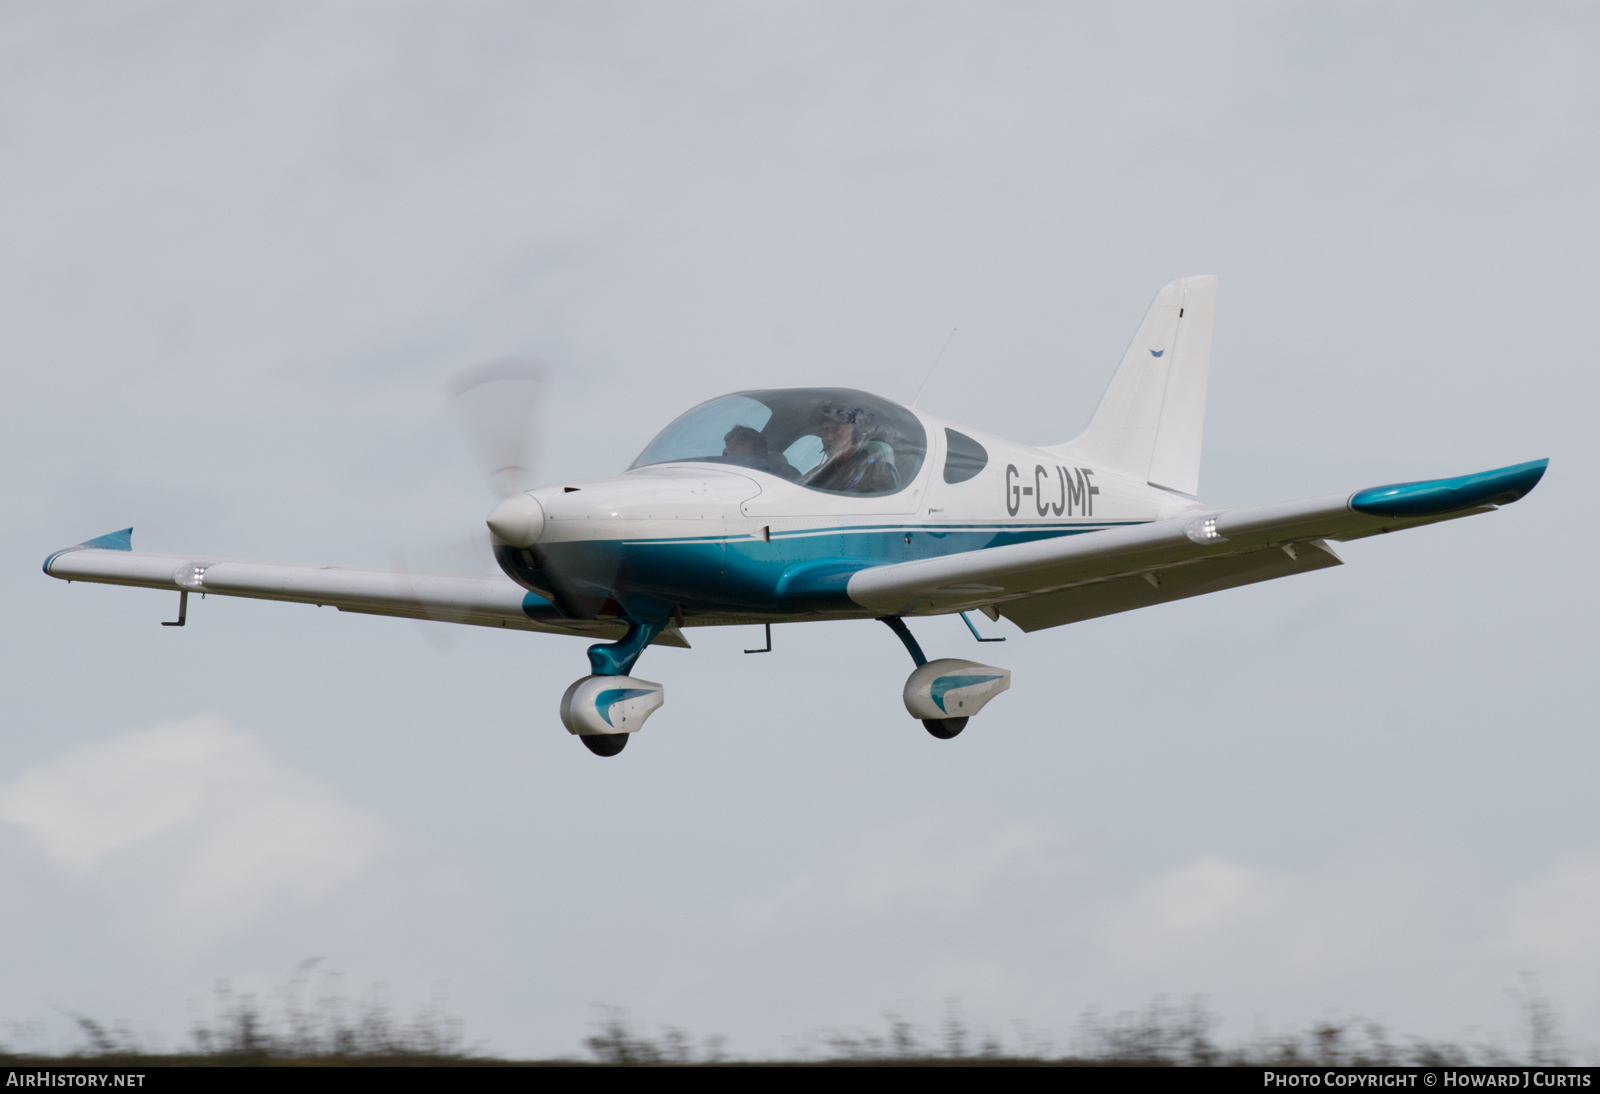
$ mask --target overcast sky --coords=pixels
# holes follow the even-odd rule
[[[819,1028],[878,1027],[886,1006],[931,1026],[953,998],[975,1025],[1006,1033],[1021,1019],[1065,1042],[1081,1011],[1203,993],[1224,1020],[1223,1039],[1355,1013],[1428,1038],[1510,1034],[1521,974],[1535,973],[1577,1045],[1600,1045],[1600,728],[1596,724],[1595,434],[1600,15],[1581,4],[10,4],[0,8],[0,580],[5,610],[0,747],[0,1020],[61,1040],[67,1011],[122,1021],[172,1046],[217,978],[268,992],[309,956],[412,1007],[444,983],[472,1041],[517,1054],[576,1053],[600,1003],[768,1054]],[[556,364],[542,469],[546,481],[617,472],[681,409],[738,387],[837,382],[909,401],[951,327],[960,329],[922,401],[930,411],[1032,443],[1062,442],[1081,429],[1157,287],[1199,272],[1221,276],[1201,496],[1219,505],[1266,502],[1552,458],[1544,484],[1505,512],[1345,546],[1346,567],[1035,634],[977,648],[957,619],[913,623],[930,655],[989,658],[1014,670],[1014,686],[953,742],[935,741],[903,713],[904,650],[875,622],[777,628],[773,655],[745,658],[759,631],[691,632],[694,650],[651,649],[639,672],[666,685],[668,702],[621,758],[594,758],[559,726],[560,692],[586,669],[582,642],[231,600],[195,602],[181,631],[168,594],[50,581],[38,568],[50,550],[132,524],[139,549],[382,566],[457,557],[493,503],[447,413],[448,376],[494,355],[533,354]]]

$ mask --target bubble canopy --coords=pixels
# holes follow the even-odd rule
[[[873,395],[850,389],[801,388],[741,392],[714,399],[691,409],[667,426],[631,465],[631,469],[672,462],[703,462],[733,465],[773,475],[827,493],[873,496],[894,494],[911,485],[925,460],[927,446],[925,430],[915,415],[902,406]]]

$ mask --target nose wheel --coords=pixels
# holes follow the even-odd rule
[[[967,717],[937,719],[922,719],[923,724],[927,730],[933,737],[943,740],[947,740],[955,737],[964,729],[968,721]]]
[[[563,696],[560,709],[561,721],[570,733],[579,736],[586,748],[595,755],[606,757],[618,755],[625,747],[629,738],[665,700],[662,684],[627,676],[645,646],[665,627],[664,623],[647,624],[631,621],[623,639],[617,643],[592,645],[588,651],[592,674],[574,682]]]

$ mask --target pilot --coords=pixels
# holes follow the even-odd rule
[[[831,492],[868,494],[890,492],[899,486],[899,477],[887,445],[882,443],[867,443],[872,416],[868,410],[829,403],[818,410],[819,432],[824,451],[824,462],[803,480],[804,485]]]
[[[751,468],[768,472],[790,480],[798,479],[798,473],[781,454],[771,454],[765,437],[755,429],[744,425],[735,425],[725,436],[722,457],[732,462]]]

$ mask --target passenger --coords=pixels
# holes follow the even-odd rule
[[[764,465],[768,458],[768,446],[765,438],[756,430],[748,426],[736,425],[724,436],[724,445],[723,458],[749,467],[764,469]]]
[[[767,472],[792,481],[798,479],[798,473],[782,454],[774,454],[770,452],[766,439],[760,432],[748,426],[736,425],[725,436],[722,458],[746,467]]]
[[[824,462],[803,480],[803,485],[830,492],[869,494],[891,492],[899,487],[899,476],[894,464],[884,456],[890,449],[883,443],[867,444],[872,415],[865,409],[826,404],[818,412],[819,432],[824,451]]]

